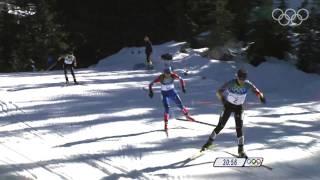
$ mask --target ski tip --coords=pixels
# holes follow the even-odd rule
[[[201,153],[209,149],[207,148],[202,148],[202,150],[201,148],[199,152]]]

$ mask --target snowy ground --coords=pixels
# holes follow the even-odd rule
[[[319,143],[320,131],[320,91],[320,76],[302,73],[287,63],[276,61],[271,61],[256,68],[241,62],[223,62],[202,58],[195,51],[185,54],[177,52],[181,43],[171,42],[155,47],[154,59],[156,70],[145,70],[141,68],[144,61],[143,48],[125,48],[113,56],[101,61],[97,66],[76,71],[78,80],[85,84],[76,86],[64,86],[64,79],[62,71],[31,73],[0,74],[0,103],[2,110],[0,116],[0,179],[84,180],[143,179],[291,179],[319,179],[320,147]],[[250,94],[247,100],[244,120],[246,144],[245,148],[249,156],[264,157],[264,166],[273,167],[273,171],[263,167],[257,168],[232,168],[212,167],[216,157],[232,157],[224,151],[237,153],[234,121],[231,117],[225,128],[217,138],[215,150],[207,152],[199,158],[186,164],[185,160],[195,154],[206,140],[214,127],[202,124],[175,120],[180,114],[177,108],[172,109],[168,137],[163,130],[163,110],[159,93],[159,86],[155,86],[156,92],[154,99],[150,99],[143,88],[158,75],[165,63],[158,59],[161,54],[166,52],[175,53],[173,67],[187,81],[187,94],[180,93],[182,100],[197,120],[216,125],[222,107],[215,96],[215,91],[226,81],[233,78],[237,68],[244,67],[248,69],[250,79],[265,93],[268,103],[262,106],[254,95]],[[189,75],[182,75],[187,68]]]

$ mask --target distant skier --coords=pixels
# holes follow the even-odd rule
[[[252,90],[260,99],[261,103],[266,103],[266,100],[262,92],[257,89],[254,84],[247,80],[247,73],[243,68],[237,71],[236,78],[228,82],[221,87],[216,93],[218,97],[224,105],[224,109],[220,116],[219,122],[216,128],[214,129],[206,143],[203,146],[201,150],[202,151],[206,150],[212,143],[215,139],[217,134],[223,129],[233,111],[236,125],[236,130],[238,141],[238,151],[239,157],[248,157],[244,151],[244,137],[242,129],[243,125],[242,115],[243,111],[243,105],[245,101],[248,90]]]
[[[74,67],[77,67],[77,63],[76,58],[73,54],[72,52],[68,52],[58,58],[58,62],[59,61],[63,60],[63,66],[66,82],[66,84],[69,84],[69,82],[67,74],[67,70],[70,70],[73,77],[74,83],[77,84],[79,83],[76,80],[74,72]]]
[[[148,67],[152,67],[152,63],[151,56],[153,50],[152,46],[152,42],[151,42],[149,37],[147,36],[144,37],[145,46],[146,62],[146,63]]]
[[[152,87],[154,83],[161,83],[161,88],[162,100],[165,111],[164,114],[164,121],[165,125],[164,127],[166,131],[168,129],[167,124],[168,126],[169,114],[169,100],[173,100],[176,104],[181,110],[188,120],[193,121],[193,118],[189,116],[188,110],[187,109],[183,104],[180,98],[175,89],[174,84],[174,80],[178,79],[182,88],[183,93],[186,93],[185,87],[185,83],[183,79],[175,73],[172,70],[170,66],[166,68],[165,68],[162,74],[149,84],[149,97],[152,98],[153,96],[153,91]]]

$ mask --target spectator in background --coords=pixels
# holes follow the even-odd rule
[[[48,55],[47,64],[47,68],[49,68],[54,62],[55,64],[55,61],[52,55],[50,54]]]
[[[148,66],[152,66],[152,64],[151,55],[153,50],[152,48],[152,44],[149,37],[147,36],[144,37],[145,45],[146,61]]]

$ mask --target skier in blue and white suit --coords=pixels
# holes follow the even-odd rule
[[[243,125],[242,115],[243,111],[243,105],[245,101],[247,94],[249,90],[253,91],[255,93],[262,103],[266,102],[265,98],[262,92],[257,89],[254,84],[247,80],[247,72],[241,68],[237,73],[237,78],[230,81],[223,85],[216,93],[218,98],[220,99],[224,106],[224,110],[221,114],[218,124],[209,137],[208,141],[204,144],[201,150],[203,151],[209,147],[215,139],[217,134],[223,129],[227,122],[231,114],[234,113],[234,115],[236,126],[236,130],[238,141],[238,149],[239,157],[247,157],[244,151],[244,138],[242,129]]]

